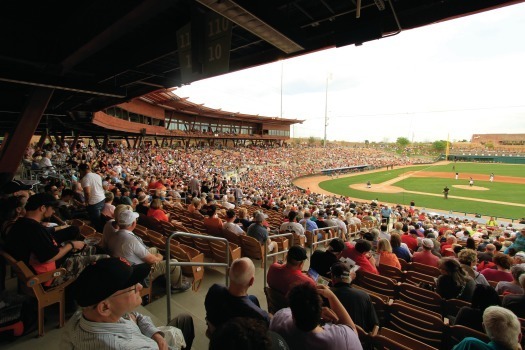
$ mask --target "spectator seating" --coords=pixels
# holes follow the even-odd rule
[[[209,241],[209,246],[211,250],[213,260],[219,263],[226,263],[227,258],[226,257],[226,243],[223,241]],[[229,266],[235,260],[241,257],[241,248],[235,244],[230,242],[229,245]]]
[[[264,292],[266,297],[268,308],[268,312],[272,314],[274,314],[281,309],[284,308],[288,307],[288,302],[286,296],[280,292],[274,289],[269,287],[265,287]]]
[[[180,262],[204,262],[204,255],[194,248],[181,244],[180,245],[171,247],[171,257],[178,260]],[[198,291],[204,276],[204,267],[196,265],[197,266],[181,266],[182,274],[187,277],[192,277],[192,291]]]
[[[265,255],[264,254],[264,247],[260,244],[258,240],[252,237],[245,235],[241,235],[243,236],[239,236],[241,241],[241,248],[242,256],[247,257],[254,259],[261,260],[261,267],[264,266]]]
[[[473,337],[481,340],[484,342],[488,342],[490,341],[489,337],[485,334],[473,329],[460,325],[455,325],[447,327],[446,337],[446,345],[445,343],[446,348],[451,349],[457,344],[465,337]]]
[[[35,275],[29,267],[24,262],[15,260],[11,255],[0,249],[0,254],[11,267],[18,277],[19,289],[25,294],[36,298],[38,311],[38,336],[44,336],[44,309],[48,306],[59,303],[59,327],[63,326],[65,322],[65,288],[75,280],[71,279],[57,286],[50,288],[44,288],[44,283],[66,274],[65,268],[60,268],[40,274]]]

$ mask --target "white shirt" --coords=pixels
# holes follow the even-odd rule
[[[80,183],[83,188],[90,187],[90,194],[88,204],[91,205],[97,204],[105,199],[105,193],[104,189],[102,185],[102,180],[101,176],[95,173],[88,172],[82,179]]]

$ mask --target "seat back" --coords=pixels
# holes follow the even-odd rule
[[[441,273],[439,269],[435,267],[415,262],[411,262],[413,263],[410,263],[410,267],[409,270],[421,273],[427,275],[435,277],[439,277]]]
[[[366,292],[369,296],[374,306],[375,311],[379,321],[380,326],[384,326],[386,324],[388,317],[388,307],[391,299],[387,296],[373,292],[369,290],[363,288],[357,285],[353,285],[352,288],[358,289]]]
[[[444,337],[445,327],[443,320],[439,317],[412,307],[406,304],[398,303],[395,301],[389,306],[389,319],[387,327],[393,330],[404,334],[421,342],[436,348],[441,348]]]
[[[252,237],[245,235],[239,236],[241,243],[241,251],[243,256],[248,257],[252,259],[261,259],[261,266],[265,265],[264,264],[264,247],[260,244],[258,240]]]
[[[278,291],[269,287],[265,287],[264,292],[266,297],[268,308],[268,312],[272,314],[274,314],[281,309],[288,307],[288,301],[285,295]]]
[[[366,289],[386,296],[392,299],[396,298],[397,292],[397,282],[387,277],[366,272],[358,270],[356,284]]]
[[[89,236],[97,232],[96,229],[90,226],[86,225],[83,225],[79,227],[80,233],[84,238]]]
[[[439,294],[429,290],[415,286],[415,285],[407,283],[400,283],[399,288],[398,299],[410,304],[441,314],[442,312],[442,304],[443,302]]]
[[[238,235],[232,231],[228,229],[223,229],[222,236],[225,238],[231,243],[233,243],[239,246],[241,245],[241,242],[240,235]]]
[[[393,330],[388,328],[382,327],[378,334],[371,337],[371,342],[373,343],[373,347],[377,350],[438,350],[438,349],[420,341],[404,334]]]
[[[398,282],[403,282],[405,278],[405,272],[395,267],[388,265],[382,264],[380,263],[377,268],[380,274],[381,275],[395,280]]]
[[[191,247],[181,244],[177,246],[171,245],[171,257],[181,262],[204,262],[204,255],[195,249]],[[192,285],[192,291],[198,291],[204,275],[204,267],[196,265],[194,266],[181,266],[181,268],[183,275],[189,277],[193,278]]]
[[[436,285],[436,281],[435,277],[414,271],[407,271],[405,277],[405,282],[418,286],[422,286],[423,285],[430,289],[435,290]]]
[[[460,309],[464,306],[471,306],[471,303],[468,302],[463,300],[457,299],[450,299],[446,300],[443,300],[443,316],[450,318],[450,316],[455,317],[456,317]]]
[[[210,247],[210,241],[202,238],[193,237],[194,248],[204,254],[205,257],[211,258],[213,257],[212,250]],[[201,236],[208,236],[205,234],[201,234]]]
[[[209,245],[211,249],[213,260],[219,263],[226,263],[227,258],[226,257],[226,243],[223,241],[209,241]],[[233,261],[241,257],[241,248],[235,244],[230,242],[229,245],[229,262],[230,266]]]
[[[483,341],[484,342],[488,343],[490,340],[486,334],[462,325],[456,325],[452,326],[447,326],[447,348],[451,349],[465,338],[468,337],[473,337]]]

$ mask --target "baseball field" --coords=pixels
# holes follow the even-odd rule
[[[381,202],[394,204],[409,205],[412,200],[416,206],[443,211],[475,214],[513,219],[525,217],[525,165],[489,163],[454,163],[442,162],[436,164],[398,168],[393,170],[379,170],[342,176],[338,178],[332,178],[324,176],[299,179],[294,183],[303,188],[309,187],[313,192],[338,194],[357,199],[368,200],[377,199]],[[444,199],[443,188],[449,187],[448,199]],[[493,181],[490,181],[490,173],[494,174]],[[473,184],[469,186],[472,178]],[[370,187],[366,184],[370,181]]]

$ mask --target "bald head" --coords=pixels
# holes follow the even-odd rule
[[[252,260],[246,257],[244,257],[235,260],[232,264],[229,271],[230,283],[240,286],[249,287],[253,282],[255,272],[255,268]]]
[[[487,244],[485,248],[487,252],[494,252],[496,249],[495,245],[493,244]]]

